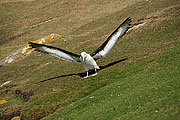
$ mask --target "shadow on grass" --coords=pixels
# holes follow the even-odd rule
[[[66,77],[76,75],[82,77],[82,78],[86,76],[86,72],[82,72],[84,73],[76,73],[72,74],[62,75],[50,78],[49,78],[45,80],[40,81],[39,83],[44,82],[55,79],[63,77]],[[114,62],[108,64],[104,66],[100,66],[99,65],[100,69],[96,71],[100,71],[104,69],[112,66],[116,64],[124,61],[128,59],[129,58],[125,58],[125,59],[118,60]],[[94,70],[90,70],[89,73],[89,75],[94,74],[95,71]]]

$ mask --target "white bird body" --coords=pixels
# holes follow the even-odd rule
[[[33,43],[29,43],[30,46],[32,46],[32,48],[36,48],[36,50],[42,52],[47,53],[51,55],[62,59],[65,60],[73,62],[82,62],[83,66],[87,73],[87,76],[83,78],[85,78],[89,77],[88,72],[88,71],[93,69],[95,70],[95,74],[91,76],[97,75],[97,69],[100,69],[96,62],[96,60],[100,59],[101,57],[105,57],[111,50],[119,40],[126,32],[129,28],[129,26],[131,22],[131,18],[127,18],[110,36],[108,38],[97,50],[90,54],[88,54],[85,52],[83,52],[79,55],[73,53],[62,49],[51,46],[40,44]]]
[[[82,63],[85,70],[88,71],[94,69],[95,69],[95,73],[96,72],[94,75],[98,75],[97,74],[96,69],[100,69],[96,62],[91,56],[92,55],[85,53],[87,52],[82,52],[81,55],[80,59]],[[88,72],[87,75],[86,77],[88,77]]]

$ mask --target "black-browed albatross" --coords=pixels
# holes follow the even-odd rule
[[[108,38],[97,50],[90,54],[88,54],[85,52],[83,52],[79,55],[73,53],[62,49],[51,46],[40,44],[30,42],[29,45],[30,46],[33,48],[36,48],[36,50],[42,52],[47,53],[51,55],[62,59],[65,60],[73,62],[82,62],[83,66],[87,73],[87,76],[83,78],[89,78],[88,71],[94,69],[96,73],[90,76],[94,76],[97,75],[97,69],[100,69],[96,62],[96,60],[101,59],[99,58],[104,57],[108,54],[118,41],[126,32],[129,28],[131,22],[131,18],[129,17],[111,34]]]

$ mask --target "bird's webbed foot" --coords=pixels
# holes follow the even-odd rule
[[[99,74],[96,73],[89,76],[95,76]]]
[[[91,76],[86,76],[81,79],[85,79]]]
[[[87,72],[87,75],[86,76],[81,79],[84,79],[90,77],[88,74],[88,70]]]

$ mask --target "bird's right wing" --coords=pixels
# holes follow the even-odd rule
[[[42,44],[32,43],[33,42],[29,43],[29,47],[30,46],[33,48],[37,48],[34,50],[41,52],[46,53],[51,55],[62,59],[65,60],[73,62],[80,62],[80,55],[75,54],[71,52],[58,48],[55,47]]]

